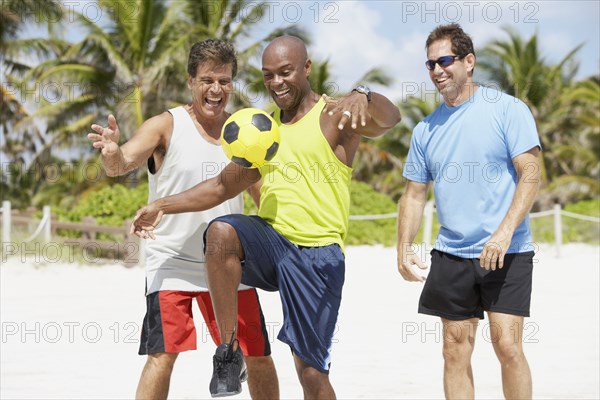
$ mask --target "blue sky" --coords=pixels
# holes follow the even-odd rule
[[[391,88],[378,88],[392,99],[399,100],[403,95],[416,90],[434,90],[424,66],[425,56],[424,43],[429,32],[439,24],[458,22],[472,37],[477,51],[493,40],[509,38],[502,28],[511,27],[527,39],[537,32],[541,53],[550,61],[558,61],[579,44],[584,43],[576,58],[580,61],[579,79],[600,73],[600,1],[426,1],[311,1],[267,1],[268,7],[260,26],[248,40],[255,39],[260,34],[290,23],[298,23],[311,33],[314,42],[309,46],[309,54],[316,59],[328,59],[337,85],[343,90],[349,89],[363,73],[374,67],[382,67],[396,79]]]
[[[426,59],[424,43],[429,32],[439,24],[458,22],[472,37],[477,51],[493,40],[509,38],[502,28],[509,26],[526,38],[537,32],[541,52],[549,61],[558,61],[579,44],[583,44],[576,58],[580,61],[579,79],[600,74],[600,0],[574,1],[478,1],[474,0],[456,1],[414,1],[378,0],[336,1],[298,0],[292,1],[266,0],[267,8],[262,19],[245,42],[253,42],[276,28],[296,23],[304,27],[312,36],[313,42],[309,47],[309,55],[320,60],[329,59],[334,84],[342,91],[347,91],[367,71],[374,67],[381,67],[394,77],[394,83],[387,88],[372,87],[397,102],[417,91],[435,92],[423,63]],[[68,5],[94,19],[99,8],[93,0],[68,0]],[[71,40],[78,40],[80,30],[73,24],[66,27]],[[25,36],[39,36],[39,27],[27,31]],[[248,13],[259,1],[250,1]]]
[[[583,45],[576,57],[580,64],[578,79],[600,74],[600,0],[568,1],[478,1],[474,0],[456,1],[330,0],[265,0],[266,6],[262,20],[254,28],[251,35],[240,42],[240,49],[279,27],[298,24],[308,31],[313,41],[309,48],[309,56],[319,60],[329,60],[334,85],[342,91],[348,91],[365,72],[379,66],[394,77],[394,83],[387,88],[373,87],[395,101],[419,91],[435,91],[424,66],[425,56],[424,43],[429,32],[437,25],[457,22],[472,36],[476,51],[491,41],[509,38],[503,28],[510,27],[527,39],[537,32],[541,53],[550,61],[558,61],[579,44]],[[98,18],[99,8],[94,0],[65,0],[69,8],[82,12],[93,20]],[[241,15],[246,15],[256,8],[259,1],[250,0]],[[77,24],[67,28],[67,35],[76,36],[80,33]],[[40,35],[34,29],[30,36]]]

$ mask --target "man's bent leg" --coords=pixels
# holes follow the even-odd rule
[[[243,257],[243,250],[235,229],[230,225],[226,223],[215,221],[209,227],[206,233],[206,263],[207,281],[219,330],[222,343],[229,343],[232,339],[237,325],[238,303],[237,289],[241,281],[241,261]],[[233,348],[237,348],[237,343]]]
[[[474,384],[471,363],[471,358],[474,347],[475,334],[477,327],[478,319],[470,319],[459,321],[453,321],[442,318],[443,330],[444,384],[444,390],[446,398],[451,399],[474,399]]]
[[[155,354],[149,354],[140,378],[136,392],[136,399],[140,400],[149,399],[167,399],[168,395],[171,375],[175,361],[178,355],[177,353],[157,353]]]
[[[336,394],[329,380],[329,376],[326,374],[310,366],[298,357],[299,356],[294,355],[294,361],[299,380],[302,386],[304,394],[304,399],[317,399],[321,400],[330,399],[336,399]]]
[[[246,356],[245,360],[248,370],[248,383],[251,399],[279,399],[279,388],[277,375],[274,363],[271,356],[266,356],[254,357]]]
[[[495,352],[501,364],[503,391],[506,399],[532,399],[532,380],[529,366],[523,351],[522,340],[524,319],[522,316],[518,316],[495,312],[488,312],[490,323],[490,334]]]
[[[213,357],[213,374],[209,386],[209,390],[212,397],[221,397],[235,395],[241,393],[242,387],[241,383],[247,379],[247,369],[241,348],[236,338],[238,311],[238,295],[237,290],[241,280],[241,261],[243,257],[243,252],[236,231],[228,223],[213,221],[206,232],[206,262],[207,282],[214,309],[215,317],[220,334],[221,342]]]

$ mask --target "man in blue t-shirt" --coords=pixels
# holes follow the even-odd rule
[[[398,222],[398,270],[405,280],[425,282],[419,303],[419,312],[440,317],[443,325],[444,387],[446,398],[474,398],[474,389],[471,357],[478,320],[487,312],[490,322],[490,337],[502,368],[502,380],[505,398],[531,399],[531,373],[522,349],[523,319],[529,315],[532,282],[533,250],[528,215],[539,188],[540,168],[538,157],[541,148],[534,120],[527,106],[513,96],[474,84],[473,75],[476,59],[471,38],[456,24],[438,26],[426,40],[427,58],[426,66],[432,81],[445,102],[415,127],[403,176],[408,179],[406,191],[400,202]],[[435,203],[441,227],[432,253],[431,268],[426,280],[414,267],[427,268],[414,250],[413,241],[419,228],[430,182],[433,182]]]

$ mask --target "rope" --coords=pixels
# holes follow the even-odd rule
[[[355,220],[359,221],[385,219],[397,218],[397,213],[389,213],[385,214],[365,215],[353,215],[349,216],[349,220]],[[560,213],[565,216],[577,219],[598,223],[600,223],[600,218],[596,217],[578,214],[561,210]],[[28,238],[23,242],[29,242],[31,241],[40,234],[43,228],[48,221],[49,215],[45,215],[42,219],[36,231]],[[529,214],[531,218],[537,218],[555,215],[555,210],[548,210]]]
[[[565,211],[561,211],[561,214],[565,216],[577,219],[594,222],[599,223],[600,223],[600,218],[578,214]]]
[[[363,215],[353,215],[349,216],[349,220],[369,220],[388,219],[397,217],[397,213],[389,213],[387,214]],[[593,222],[600,223],[600,218],[596,217],[573,213],[567,211],[561,210],[560,213],[565,216],[582,220]],[[553,209],[534,213],[530,213],[530,218],[539,218],[543,217],[552,216],[556,213]]]
[[[538,218],[542,217],[551,216],[555,214],[555,211],[553,210],[546,210],[548,211],[543,211],[534,213],[530,213],[530,218]]]
[[[368,215],[353,215],[349,216],[350,221],[351,220],[371,220],[384,219],[395,218],[397,217],[397,213],[390,213],[386,214]]]
[[[48,220],[50,216],[51,215],[45,215],[40,222],[36,231],[28,238],[23,241],[25,243],[32,241],[34,238],[40,234],[45,225],[45,224],[49,222]]]

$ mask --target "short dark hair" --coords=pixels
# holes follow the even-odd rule
[[[442,25],[435,28],[429,35],[427,39],[425,48],[427,50],[432,43],[439,40],[446,39],[450,40],[453,52],[460,57],[464,57],[470,53],[476,55],[471,37],[465,33],[459,24],[453,23],[454,24]]]
[[[222,65],[232,64],[232,76],[235,77],[237,70],[237,59],[235,50],[233,44],[227,41],[215,39],[208,39],[203,41],[195,43],[192,47],[189,54],[187,71],[191,77],[195,77],[197,72],[197,68],[199,64],[209,61]]]

